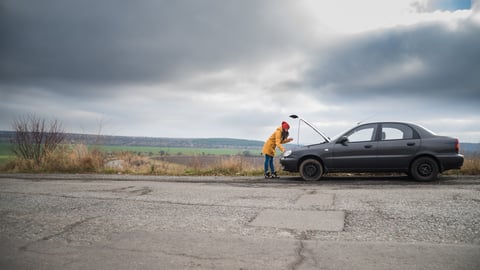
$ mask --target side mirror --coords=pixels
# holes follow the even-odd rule
[[[337,143],[341,144],[345,146],[346,146],[348,141],[348,137],[346,136],[342,136],[338,141],[337,139]]]

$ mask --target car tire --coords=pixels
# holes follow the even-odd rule
[[[320,161],[319,161],[315,159],[308,159],[304,161],[303,161],[300,166],[300,174],[303,179],[307,181],[316,181],[320,179],[322,177],[323,173],[323,167]]]
[[[410,174],[415,180],[420,181],[426,182],[429,181],[433,181],[437,178],[439,171],[439,167],[437,163],[433,158],[427,157],[418,157],[412,164],[410,170]]]

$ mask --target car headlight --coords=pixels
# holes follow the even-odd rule
[[[291,155],[292,151],[293,150],[287,150],[283,153],[283,157],[287,157]]]

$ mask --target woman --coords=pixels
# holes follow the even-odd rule
[[[282,153],[285,151],[284,147],[281,145],[290,142],[294,139],[288,137],[289,134],[288,131],[290,127],[287,122],[283,121],[280,127],[278,127],[272,135],[268,138],[263,147],[262,152],[265,156],[264,170],[265,174],[264,173],[265,178],[279,178],[274,168],[273,160],[275,155],[276,149],[278,147]],[[267,170],[270,169],[270,171]]]

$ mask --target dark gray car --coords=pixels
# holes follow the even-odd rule
[[[452,169],[459,169],[463,164],[464,158],[459,152],[459,140],[454,138],[436,135],[432,132],[416,124],[397,122],[377,122],[358,125],[332,140],[320,133],[325,140],[323,143],[305,146],[297,149],[286,151],[279,161],[285,171],[294,172],[300,172],[301,177],[305,180],[319,180],[325,173],[342,172],[395,172],[406,173],[418,181],[433,181],[439,173]]]

